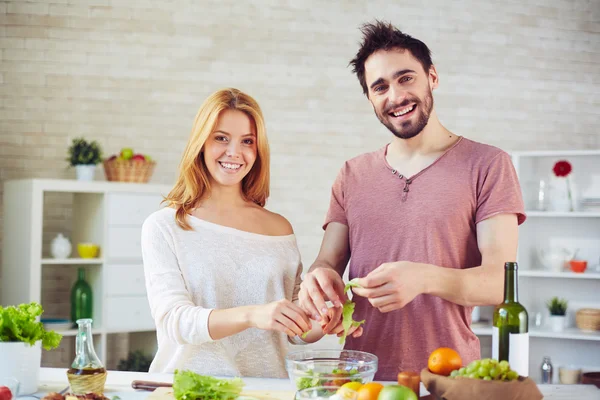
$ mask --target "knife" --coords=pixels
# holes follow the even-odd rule
[[[172,383],[162,382],[157,382],[138,380],[134,380],[131,385],[133,389],[138,390],[153,391],[158,388],[161,387],[172,387]]]

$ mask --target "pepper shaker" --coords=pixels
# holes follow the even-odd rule
[[[550,357],[546,356],[543,358],[543,362],[541,366],[541,383],[544,384],[550,384],[552,383],[553,373],[553,368]]]

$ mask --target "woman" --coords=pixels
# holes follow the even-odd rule
[[[180,165],[180,173],[176,184],[165,200],[168,206],[148,217],[142,228],[142,249],[147,290],[151,311],[157,327],[158,350],[149,372],[172,372],[176,369],[188,369],[210,375],[233,376],[286,377],[284,358],[287,351],[287,336],[295,337],[311,330],[310,320],[294,302],[298,294],[302,267],[295,237],[290,223],[283,217],[263,208],[269,193],[269,150],[262,113],[254,98],[235,89],[224,89],[212,94],[200,108]]]

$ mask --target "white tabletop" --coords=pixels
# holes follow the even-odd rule
[[[155,374],[135,372],[108,371],[107,379],[105,387],[105,395],[110,398],[117,395],[123,400],[143,400],[148,396],[148,392],[134,390],[131,386],[132,380],[140,380],[158,382],[172,382],[173,374]],[[545,399],[556,400],[600,400],[600,390],[592,385],[538,385]],[[40,385],[38,395],[53,391],[57,392],[68,386],[66,369],[52,368],[41,368]],[[244,390],[253,390],[295,391],[295,389],[290,380],[285,379],[243,378],[245,383]],[[428,394],[421,386],[421,396]],[[391,384],[395,382],[381,382],[385,384]]]

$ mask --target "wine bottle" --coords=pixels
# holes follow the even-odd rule
[[[89,284],[85,280],[85,272],[84,268],[78,268],[78,279],[72,287],[71,296],[71,318],[73,322],[75,322],[80,319],[88,318],[92,318],[93,302],[92,290]]]
[[[517,274],[518,266],[516,262],[505,262],[504,301],[495,307],[493,317],[492,350],[492,358],[501,361],[508,361],[511,369],[517,372],[522,376],[528,376],[529,362],[529,345],[528,322],[528,314],[524,306],[518,302],[518,279]]]

